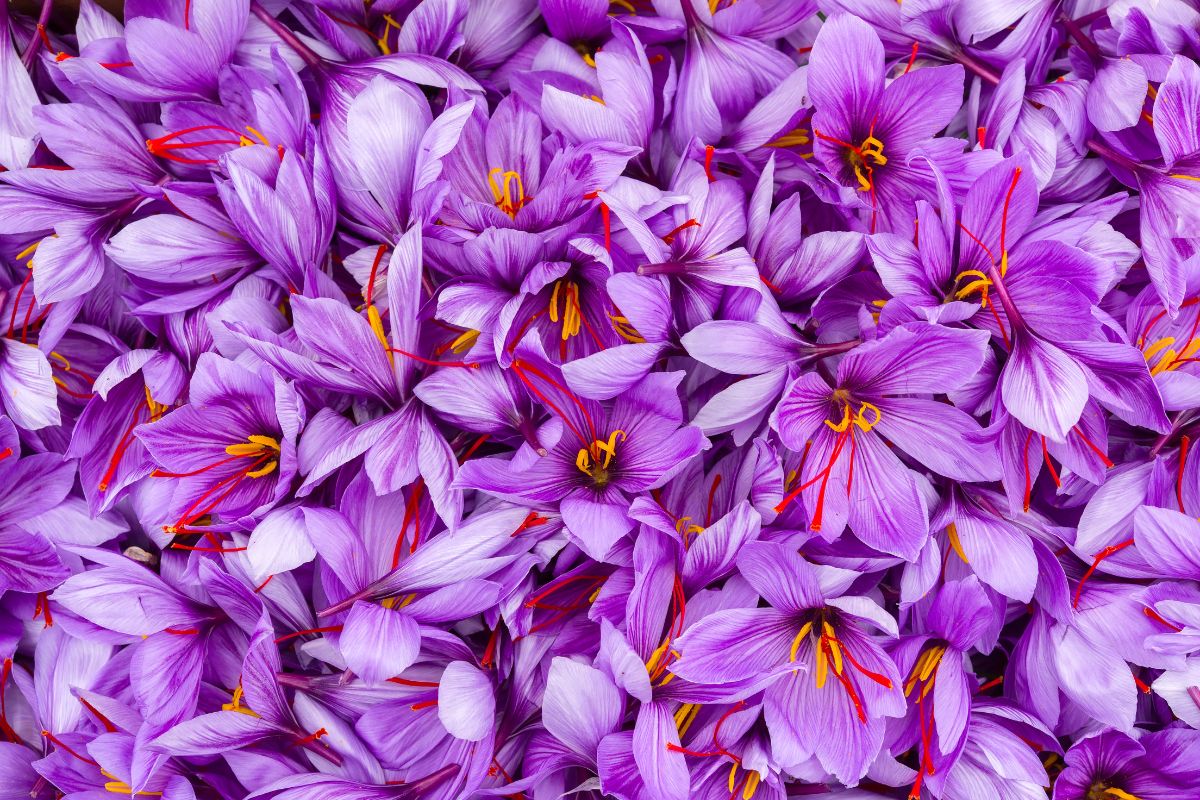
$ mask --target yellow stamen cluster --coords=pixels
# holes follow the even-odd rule
[[[685,549],[689,546],[689,536],[695,535],[696,536],[704,532],[705,528],[697,524],[689,522],[693,518],[689,516],[684,516],[676,521],[675,529],[680,535],[684,543]]]
[[[749,771],[741,794],[742,800],[750,800],[755,794],[761,779],[759,773],[755,771]],[[728,783],[730,792],[732,797],[735,791],[736,785],[736,778],[739,767],[739,763],[735,761],[732,765]]]
[[[630,343],[646,343],[645,339],[629,321],[625,316],[608,314],[608,316],[616,333]]]
[[[954,298],[961,300],[978,291],[981,296],[981,305],[986,308],[989,301],[989,290],[993,283],[987,275],[979,270],[966,270],[958,275],[955,280],[955,285],[966,277],[974,279],[954,292]]]
[[[610,435],[607,441],[597,439],[589,446],[578,451],[576,465],[579,470],[593,479],[597,485],[603,487],[608,483],[609,479],[608,469],[615,454],[618,437],[623,441],[626,435],[623,430],[615,430]]]
[[[679,735],[681,738],[686,735],[687,731],[695,719],[702,706],[696,703],[682,703],[675,713],[674,718]]]
[[[914,665],[908,679],[905,684],[905,696],[911,696],[914,690],[919,684],[923,686],[919,697],[925,698],[933,687],[935,678],[934,673],[947,649],[943,645],[936,645],[922,651]]]
[[[871,177],[872,165],[881,166],[887,164],[887,157],[883,156],[884,143],[871,134],[865,139],[857,150],[851,152],[850,158],[861,191],[868,192],[873,189],[873,182]]]
[[[678,658],[680,653],[670,648],[671,641],[669,635],[652,653],[646,664],[648,674],[652,682],[662,677],[671,658]],[[674,673],[667,673],[658,685],[665,686],[675,677]],[[589,602],[594,602],[594,596]]]
[[[148,386],[144,386],[144,392],[146,404],[150,414],[150,421],[155,421],[159,419],[169,410],[169,406],[155,400],[152,395]]]
[[[243,696],[243,689],[240,683],[232,693],[232,698],[230,703],[223,704],[221,707],[223,711],[230,711],[254,717],[260,716],[248,707],[241,704]]]
[[[493,195],[495,205],[508,216],[515,219],[516,213],[529,201],[526,197],[521,177],[518,172],[511,170],[504,170],[500,167],[494,167],[488,174],[488,182]]]
[[[844,402],[843,408],[844,412],[842,420],[836,423],[826,419],[824,423],[834,431],[840,433],[846,431],[852,423],[864,432],[868,432],[879,423],[883,415],[878,407],[868,402],[861,402],[858,411],[852,415],[849,402]]]
[[[1144,352],[1144,357],[1149,364],[1155,356],[1162,352],[1160,357],[1150,370],[1151,375],[1157,375],[1164,372],[1176,370],[1200,351],[1200,337],[1194,337],[1185,344],[1181,351],[1177,351],[1172,347],[1176,342],[1175,337],[1163,337],[1153,342]]]
[[[273,472],[278,467],[278,459],[281,449],[278,441],[272,437],[261,435],[249,435],[246,441],[226,446],[226,453],[232,456],[259,459],[266,457],[270,459],[260,468],[247,472],[246,476],[252,478],[263,477]]]
[[[580,332],[582,325],[582,313],[580,303],[580,291],[578,285],[572,281],[559,280],[555,282],[548,308],[548,314],[551,321],[555,323],[562,323],[561,339],[565,341]],[[561,293],[562,299],[562,308],[560,313],[559,306],[559,298]]]

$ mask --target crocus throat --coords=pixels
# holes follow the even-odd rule
[[[577,454],[576,465],[579,470],[590,477],[598,488],[603,488],[612,480],[609,470],[612,460],[615,456],[618,437],[624,442],[626,435],[623,430],[614,430],[607,440],[596,439],[588,446],[580,449]]]
[[[846,483],[847,496],[851,494],[856,462],[856,432],[863,434],[868,433],[882,420],[882,412],[876,405],[865,401],[859,402],[857,411],[850,410],[854,403],[846,389],[838,389],[832,394],[831,403],[832,408],[841,407],[842,415],[836,423],[831,418],[824,421],[829,428],[837,433],[827,463],[808,480],[791,489],[774,510],[781,512],[804,490],[819,483],[818,497],[812,513],[810,530],[821,531],[824,506],[829,481],[841,455],[849,446],[849,458]],[[807,461],[808,448],[804,454]]]
[[[845,667],[847,661],[861,675],[887,689],[892,689],[892,681],[885,676],[867,669],[855,658],[846,642],[839,639],[833,626],[824,612],[820,612],[802,626],[793,641],[790,653],[790,661],[795,662],[799,655],[799,651],[805,639],[812,637],[816,665],[815,678],[817,689],[823,689],[827,682],[831,670],[853,704],[856,715],[861,723],[866,724],[868,720],[864,703],[852,675]]]
[[[517,171],[494,167],[488,174],[488,180],[493,196],[496,207],[514,220],[520,209],[534,198],[526,196],[521,175]]]
[[[1142,798],[1118,788],[1114,787],[1105,786],[1103,782],[1097,782],[1090,787],[1084,800],[1142,800]]]

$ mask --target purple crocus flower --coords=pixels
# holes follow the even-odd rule
[[[155,421],[138,427],[134,432],[157,466],[151,477],[171,481],[172,488],[162,531],[169,537],[204,531],[206,517],[217,516],[227,526],[262,515],[286,495],[297,469],[296,442],[305,419],[305,410],[293,388],[268,370],[258,372],[209,354],[201,357],[189,388],[189,403]]]
[[[1173,728],[1150,733],[1136,740],[1120,732],[1108,730],[1083,739],[1068,751],[1065,757],[1066,766],[1055,782],[1053,800],[1085,800],[1090,794],[1118,798],[1128,797],[1151,798],[1175,796],[1182,792],[1193,792],[1200,788],[1200,772],[1196,767],[1196,756],[1200,743],[1200,735],[1193,729]]]
[[[803,374],[786,391],[772,421],[785,445],[804,455],[801,467],[786,487],[787,494],[776,510],[783,511],[795,499],[802,498],[808,528],[833,541],[848,523],[858,538],[877,550],[913,560],[928,535],[928,508],[917,477],[884,442],[884,438],[933,471],[961,480],[986,480],[998,477],[998,462],[974,419],[954,406],[914,395],[927,395],[956,388],[981,366],[986,336],[974,332],[922,324],[900,327],[886,337],[855,348],[840,361],[834,387],[816,373]]]
[[[866,228],[870,231],[896,229],[909,213],[910,203],[918,197],[933,198],[935,185],[930,162],[952,173],[961,157],[961,141],[933,137],[950,122],[960,102],[964,72],[960,65],[922,68],[911,71],[884,87],[884,52],[876,33],[858,18],[843,14],[833,16],[820,30],[810,58],[808,87],[816,112],[813,117],[814,152],[831,179],[843,187],[856,204],[867,208]]]
[[[894,663],[862,628],[865,623],[895,636],[895,621],[870,599],[847,593],[854,576],[838,569],[816,567],[779,543],[744,544],[738,560],[739,570],[756,592],[770,603],[770,608],[741,608],[717,612],[695,623],[677,644],[682,657],[670,667],[673,673],[699,684],[720,684],[768,674],[775,677],[766,692],[765,715],[771,734],[773,756],[778,762],[797,765],[814,756],[823,768],[851,786],[861,779],[882,745],[884,719],[904,714],[899,674]]]
[[[684,424],[675,396],[680,375],[653,374],[612,402],[611,408],[575,394],[559,370],[535,353],[519,353],[512,366],[528,390],[556,415],[562,426],[561,436],[544,457],[523,458],[516,464],[498,458],[469,461],[460,471],[459,486],[475,488],[505,499],[561,511],[565,525],[579,544],[597,560],[603,560],[615,543],[633,527],[626,511],[629,496],[661,485],[704,449],[706,442],[698,428]]]

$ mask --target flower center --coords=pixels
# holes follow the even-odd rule
[[[257,478],[265,476],[273,472],[278,467],[278,456],[280,452],[280,445],[275,438],[263,435],[250,435],[245,442],[235,444],[227,446],[225,450],[231,457],[254,458],[254,463],[265,462],[260,466],[246,472],[246,477]]]
[[[596,439],[588,446],[579,450],[577,454],[576,465],[579,470],[590,477],[598,488],[603,488],[612,480],[609,470],[612,460],[615,456],[618,437],[623,441],[627,434],[622,430],[617,430],[612,432],[607,440]]]
[[[881,166],[887,164],[887,157],[883,156],[884,143],[871,133],[858,147],[849,149],[848,158],[859,184],[860,191],[869,192],[873,190],[873,170],[875,166]]]
[[[493,196],[496,207],[513,219],[521,208],[534,198],[526,196],[520,174],[516,171],[495,167],[488,174],[488,180]]]
[[[847,662],[861,675],[887,689],[893,688],[889,678],[866,668],[854,657],[846,643],[839,639],[834,628],[824,612],[820,612],[802,626],[793,641],[789,658],[794,663],[799,655],[799,651],[805,639],[810,637],[814,638],[814,653],[816,665],[815,678],[817,689],[823,689],[831,672],[846,692],[861,723],[866,724],[867,718],[864,703],[851,672],[845,668]]]
[[[1106,786],[1103,782],[1098,781],[1090,787],[1086,796],[1086,800],[1140,800],[1142,799],[1119,788]]]

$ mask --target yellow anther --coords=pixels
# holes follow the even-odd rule
[[[451,344],[450,349],[457,354],[464,353],[472,347],[479,338],[481,331],[472,329],[466,331],[457,337]]]
[[[1105,788],[1104,795],[1115,799],[1116,800],[1142,800],[1139,797],[1114,787]]]
[[[738,767],[738,763],[734,762],[731,766],[728,782],[728,786],[731,796],[735,790],[736,779],[736,775]]]
[[[555,282],[548,308],[548,315],[551,321],[557,323],[561,318],[562,326],[561,338],[564,341],[579,333],[582,327],[582,318],[579,297],[579,286],[572,281],[559,281]],[[561,291],[563,297],[562,310],[560,315],[558,299]]]
[[[688,730],[698,714],[702,706],[697,703],[683,703],[676,712],[674,716],[679,735],[681,737],[685,736]]]
[[[654,650],[647,661],[646,666],[648,673],[653,674],[660,665],[661,660],[663,659],[670,644],[670,640],[664,640],[661,645]]]
[[[950,523],[947,528],[947,535],[951,546],[954,551],[965,564],[970,562],[962,547],[955,523]]]
[[[823,422],[835,432],[844,432],[851,425],[851,413],[849,405],[847,403],[843,408],[843,417],[841,421],[836,424],[827,419]]]
[[[840,642],[833,640],[829,640],[830,652],[833,658],[834,670],[836,674],[841,675],[843,671],[843,659]]]
[[[36,251],[42,240],[38,240],[27,247],[17,254],[15,258],[17,260],[21,260],[31,255]]]
[[[243,697],[243,690],[240,682],[232,694],[232,699],[230,703],[223,704],[221,707],[223,711],[230,711],[254,717],[259,717],[253,710],[241,704]]]
[[[860,151],[864,159],[872,159],[876,165],[883,165],[887,163],[887,159],[883,154],[884,145],[882,141],[872,135],[865,139],[860,147]]]
[[[630,0],[610,0],[610,6],[617,6],[626,10],[631,14],[636,15],[637,12]]]
[[[587,448],[581,448],[578,452],[576,462],[577,469],[586,474],[591,474],[591,459]]]
[[[50,357],[59,361],[67,372],[71,370],[71,365],[68,359],[56,351],[51,351]]]
[[[278,467],[278,460],[271,459],[266,465],[259,469],[247,473],[247,477],[254,478],[263,477],[273,472]]]
[[[927,681],[939,664],[945,650],[945,646],[936,646],[929,651],[929,657],[923,667],[918,677],[921,682]]]
[[[150,417],[152,421],[159,419],[168,410],[167,406],[154,400],[148,386],[144,386],[144,391],[147,407],[150,413]]]
[[[134,794],[144,796],[161,796],[164,792],[141,791],[134,793],[130,785],[120,780],[115,780],[104,783],[105,790],[109,792],[128,796]]]
[[[766,147],[781,148],[806,145],[811,142],[808,129],[804,128],[796,128],[767,143]]]
[[[606,105],[605,101],[600,97],[594,94],[589,95],[583,95],[585,99],[589,99],[601,105]]]
[[[862,402],[854,420],[854,424],[864,432],[868,432],[879,423],[882,417],[882,413],[878,407],[868,402]]]
[[[390,55],[391,51],[390,46],[388,41],[390,32],[393,27],[399,31],[402,27],[390,14],[384,14],[385,27],[377,42],[383,55]]]
[[[225,448],[226,453],[232,456],[254,456],[265,455],[272,451],[277,453],[281,450],[278,441],[272,437],[261,435],[251,435],[247,437],[247,441],[230,445]]]
[[[873,187],[872,181],[869,175],[869,167],[868,169],[868,174],[864,174],[862,165],[855,165],[854,168],[855,175],[859,183],[859,187],[860,191],[867,192],[871,191]]]
[[[613,431],[607,441],[595,440],[592,446],[594,450],[604,453],[604,460],[602,465],[605,469],[610,465],[611,459],[615,456],[615,452],[618,436],[622,442],[626,436],[625,431],[617,429]],[[596,453],[597,461],[600,453]]]
[[[645,343],[645,338],[632,325],[626,317],[618,315],[607,314],[610,320],[616,333],[629,342],[634,343]]]
[[[253,127],[247,125],[246,130],[253,136],[258,139],[261,144],[270,146],[269,140],[259,131]]]
[[[384,349],[390,364],[394,366],[394,355],[388,344],[387,338],[383,328],[381,316],[377,308],[372,303],[367,310],[367,314],[369,326]]]
[[[1169,347],[1175,343],[1175,337],[1165,337],[1157,340],[1150,345],[1144,352],[1144,356],[1148,363],[1156,354]]]
[[[1184,180],[1195,181],[1200,181],[1200,177],[1196,176],[1189,175],[1183,174],[1172,174],[1168,177]]]
[[[816,684],[817,688],[823,688],[827,680],[828,674],[828,658],[823,647],[818,646],[816,649]]]
[[[794,639],[791,646],[789,660],[793,662],[797,660],[799,649],[803,640],[810,632],[812,628],[812,622],[810,621],[804,624]]]
[[[745,787],[743,788],[742,795],[743,800],[751,800],[756,791],[761,779],[758,772],[754,771],[750,771],[746,781]]]

